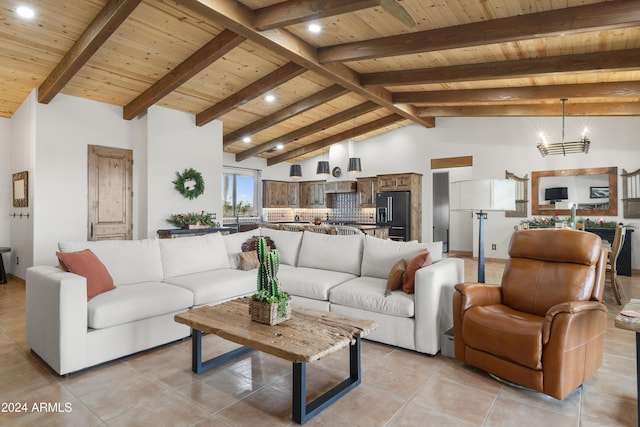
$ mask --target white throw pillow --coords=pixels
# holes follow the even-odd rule
[[[237,270],[240,266],[240,254],[242,251],[241,245],[251,238],[260,235],[260,231],[257,229],[247,231],[228,234],[223,236],[223,238],[228,256],[230,267]]]
[[[361,275],[386,279],[394,264],[399,260],[403,258],[408,261],[417,255],[422,249],[427,249],[431,255],[432,261],[436,262],[442,259],[442,242],[430,242],[426,243],[410,242],[401,242],[376,238],[366,235],[364,241],[364,248],[362,262],[362,270]]]
[[[59,251],[64,252],[75,252],[86,249],[90,249],[106,267],[113,279],[116,286],[134,283],[156,281],[161,281],[163,277],[159,243],[159,239],[144,239],[140,240],[111,240],[74,242],[70,241],[62,241],[58,243]]]
[[[303,235],[303,233],[301,232],[288,231],[263,228],[261,226],[259,235],[264,236],[269,236],[273,241],[280,254],[280,262],[287,265],[296,266],[298,261],[298,255]]]
[[[160,239],[160,250],[164,275],[165,278],[206,271],[226,268],[230,268],[228,257],[223,239],[220,233],[213,233],[202,236],[198,236],[170,239]]]
[[[298,267],[306,267],[323,269],[360,275],[363,245],[363,235],[331,235],[304,231],[298,262]]]

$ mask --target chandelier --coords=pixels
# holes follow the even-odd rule
[[[562,106],[562,137],[561,142],[553,143],[547,143],[543,136],[539,142],[538,141],[537,147],[543,157],[549,155],[554,155],[561,154],[563,155],[575,153],[583,153],[587,154],[589,150],[590,142],[585,132],[582,136],[582,138],[576,141],[565,141],[565,104],[568,98],[561,98]]]

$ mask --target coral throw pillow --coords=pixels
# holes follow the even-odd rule
[[[401,259],[395,263],[391,269],[387,281],[387,285],[385,293],[385,296],[388,296],[393,291],[397,290],[401,288],[403,284],[403,278],[406,270],[407,264],[404,259]]]
[[[402,286],[403,291],[409,294],[413,294],[415,290],[415,277],[417,270],[432,263],[432,260],[430,254],[427,250],[424,250],[408,262]]]
[[[104,265],[91,250],[87,249],[77,252],[55,252],[62,267],[66,270],[84,277],[87,279],[87,301],[101,293],[106,292],[115,288],[114,281]]]

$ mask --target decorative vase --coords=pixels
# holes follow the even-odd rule
[[[271,325],[275,325],[283,322],[291,318],[291,308],[290,299],[283,303],[285,304],[284,314],[282,317],[279,307],[279,303],[266,303],[254,300],[250,300],[249,305],[249,311],[251,316],[251,320],[261,323]]]

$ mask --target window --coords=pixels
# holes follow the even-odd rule
[[[258,186],[260,182],[260,171],[251,169],[246,169],[225,167],[223,173],[222,185],[223,207],[223,217],[250,216],[258,216],[259,212],[259,195]]]

